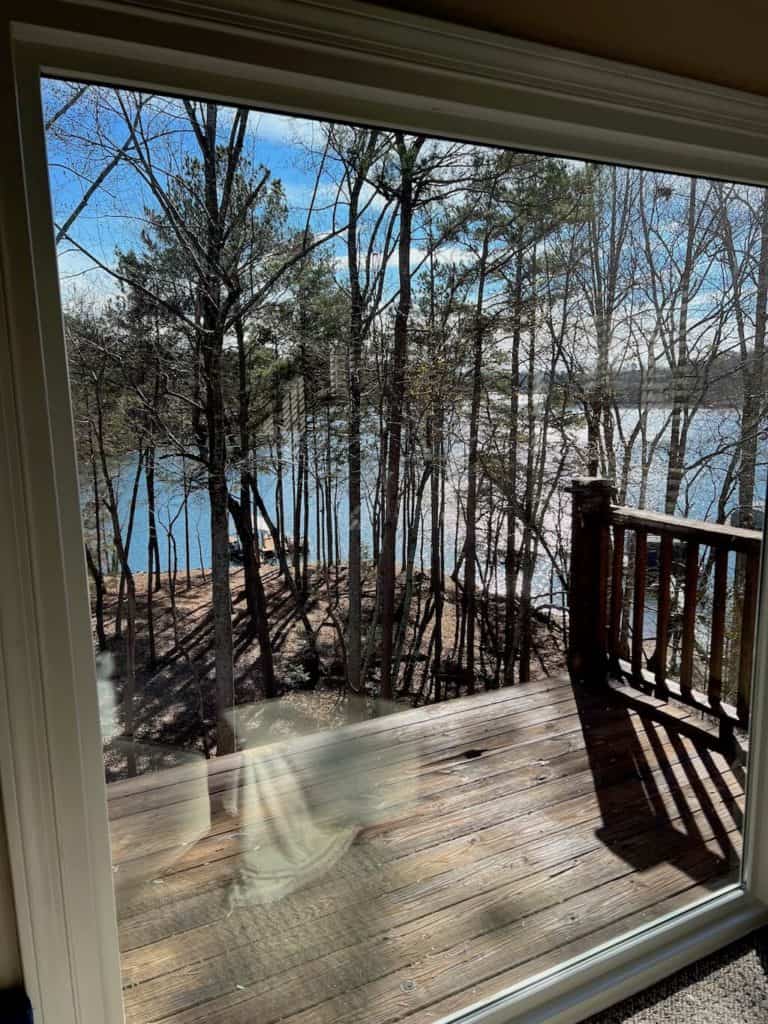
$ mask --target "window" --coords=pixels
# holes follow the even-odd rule
[[[45,77],[42,99],[27,110],[28,176],[43,184],[41,124],[47,134],[80,478],[78,501],[61,431],[56,479],[68,481],[66,573],[74,607],[76,720],[84,735],[83,776],[93,794],[98,754],[104,753],[113,853],[89,843],[108,955],[117,949],[108,882],[116,886],[126,1019],[232,1019],[232,1014],[314,1019],[440,1019],[513,989],[497,1012],[547,990],[522,986],[534,974],[583,959],[548,985],[582,981],[601,959],[582,955],[679,909],[687,912],[606,952],[603,968],[672,930],[749,921],[738,855],[760,555],[757,501],[743,496],[765,483],[761,448],[748,402],[760,315],[762,189],[457,142],[405,132],[250,113],[222,102],[168,98],[162,90],[91,85],[94,58],[79,58],[82,76]],[[97,734],[78,515],[82,515],[97,644],[115,655],[99,659],[102,746]],[[53,283],[49,218],[32,216],[43,285]],[[64,354],[50,299],[44,325],[48,380]],[[27,63],[26,97],[41,86],[36,68],[63,68],[49,53]],[[116,1008],[115,957],[104,966],[106,999]],[[619,498],[598,482],[563,486],[583,473],[609,476]],[[355,535],[356,440],[360,452],[360,535]],[[366,332],[354,337],[356,287]],[[58,736],[51,747],[72,752],[73,737]],[[349,230],[357,193],[358,233]]]

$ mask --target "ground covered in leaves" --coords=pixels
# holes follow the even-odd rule
[[[187,755],[215,754],[215,691],[210,574],[194,571],[189,578],[180,573],[176,583],[176,628],[166,577],[153,595],[155,661],[151,662],[147,618],[147,577],[143,572],[135,575],[137,595],[137,681],[135,701],[137,760],[139,773],[180,763]],[[327,609],[333,604],[338,624],[346,615],[345,567],[310,568],[307,616],[315,633],[319,662],[319,678],[312,680],[307,670],[308,650],[306,631],[296,611],[294,597],[275,566],[261,569],[267,600],[276,676],[282,701],[311,718],[317,728],[331,728],[348,721],[343,662],[336,629]],[[109,654],[98,658],[101,691],[111,693],[117,706],[117,735],[105,743],[104,757],[107,782],[127,776],[125,742],[119,738],[125,658],[125,611],[121,637],[115,637],[119,578],[106,578],[105,623]],[[417,645],[415,640],[428,596],[428,578],[417,572],[396,700],[407,707],[434,700],[431,646],[433,618]],[[232,580],[236,701],[239,706],[257,705],[264,700],[259,643],[252,632],[246,608],[242,568],[232,568]],[[458,620],[457,591],[449,581],[443,612],[443,691],[449,698],[467,693],[467,680],[451,660]],[[561,632],[541,621],[535,621],[533,678],[563,669]],[[493,658],[478,635],[476,690],[485,689],[491,680]],[[370,621],[375,606],[375,577],[372,571],[364,581],[363,614]],[[375,650],[371,656],[367,698],[374,697],[378,668]],[[402,599],[402,579],[397,591]]]

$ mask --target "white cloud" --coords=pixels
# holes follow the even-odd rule
[[[442,245],[436,250],[434,257],[437,264],[447,265],[455,263],[464,263],[469,261],[471,257],[465,248],[453,245]],[[412,268],[422,263],[426,263],[427,250],[419,247],[412,247],[410,251],[410,262]]]
[[[58,258],[59,275],[62,304],[65,308],[77,299],[91,303],[97,308],[101,308],[121,292],[119,283],[113,276],[97,267],[93,263],[86,255],[76,250],[71,249],[60,251]]]
[[[281,114],[254,112],[249,119],[249,127],[257,139],[288,146],[302,144],[314,148],[322,144],[322,135],[321,126],[318,122],[303,118]]]

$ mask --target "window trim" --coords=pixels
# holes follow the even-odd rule
[[[3,512],[0,552],[6,583],[0,590],[0,764],[25,977],[38,1021],[48,1024],[116,1024],[122,1019],[119,964],[85,569],[83,562],[77,478],[43,137],[39,77],[44,72],[209,96],[288,112],[391,125],[482,142],[768,185],[768,99],[580,55],[374,8],[348,0],[261,0],[258,14],[250,13],[246,0],[222,0],[214,11],[202,3],[166,0],[162,12],[139,4],[68,2],[63,7],[67,29],[42,22],[12,25],[16,104],[7,121],[17,121],[21,152],[11,155],[0,201],[0,508]],[[514,989],[463,1018],[497,1024],[513,1020],[573,1022],[647,985],[768,919],[768,799],[768,697],[768,599],[760,602],[742,883]],[[119,38],[97,35],[107,23],[119,28]],[[763,557],[761,592],[768,596],[768,568]]]

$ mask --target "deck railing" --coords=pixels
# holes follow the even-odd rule
[[[729,738],[734,724],[746,726],[748,721],[759,585],[762,532],[753,530],[670,516],[611,504],[611,483],[600,478],[583,478],[572,481],[573,512],[571,546],[569,667],[573,677],[587,683],[602,683],[609,677],[621,677],[633,687],[666,703],[670,697],[719,719],[723,738]]]

